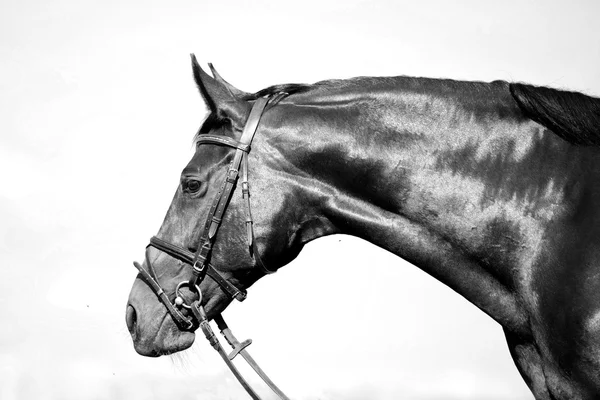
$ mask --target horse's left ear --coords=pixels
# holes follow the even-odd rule
[[[228,82],[219,74],[215,68],[212,63],[208,63],[210,69],[212,74],[215,79],[216,80],[226,86],[229,91],[230,91],[232,95],[239,98],[243,98],[250,95],[249,93],[241,90],[237,88]]]
[[[193,72],[195,81],[202,96],[209,109],[219,117],[231,120],[233,125],[241,129],[248,114],[251,108],[250,104],[241,97],[242,92],[237,89],[235,94],[228,86],[231,86],[210,76],[200,67],[194,54],[191,54]]]

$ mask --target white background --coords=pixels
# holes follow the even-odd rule
[[[201,339],[185,355],[149,360],[134,353],[124,320],[126,299],[136,273],[131,260],[141,260],[147,239],[157,231],[177,185],[179,173],[192,155],[191,139],[205,114],[193,82],[188,54],[195,51],[201,63],[213,62],[225,78],[243,90],[252,92],[276,83],[309,82],[332,78],[406,75],[489,81],[503,79],[573,89],[600,96],[600,3],[596,1],[311,1],[179,1],[175,2],[65,1],[2,1],[0,19],[0,399],[233,399],[246,398],[211,348]],[[284,390],[297,399],[532,399],[512,363],[499,326],[464,299],[414,267],[372,245],[347,236],[334,236],[309,244],[295,262],[251,287],[247,302],[232,305],[225,314],[237,337],[255,339],[250,351]]]

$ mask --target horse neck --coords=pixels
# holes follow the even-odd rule
[[[552,218],[552,206],[559,203],[551,190],[543,201],[548,207],[532,217],[523,205],[532,199],[515,202],[513,188],[506,188],[502,173],[515,173],[514,167],[507,172],[495,167],[497,161],[526,159],[539,142],[561,140],[523,117],[511,97],[506,83],[467,83],[404,78],[377,82],[365,90],[354,90],[355,82],[339,90],[326,87],[291,98],[282,108],[271,144],[286,162],[279,160],[278,167],[297,177],[299,183],[296,193],[303,198],[304,220],[328,221],[328,227],[306,237],[309,241],[323,234],[337,232],[358,236],[409,261],[455,289],[502,323],[517,324],[514,320],[509,323],[488,308],[484,295],[469,293],[484,288],[502,298],[502,293],[507,292],[504,309],[513,316],[519,312],[510,313],[512,300],[507,291],[514,287],[515,275],[510,270],[516,263],[490,263],[481,260],[490,255],[489,245],[498,250],[498,257],[513,257],[517,248],[533,249],[542,232],[538,218]],[[506,270],[489,272],[490,265],[506,265]],[[475,282],[463,278],[481,275]],[[517,257],[534,257],[521,251]],[[482,162],[486,173],[476,170]]]
[[[479,199],[469,197],[469,189],[452,178],[457,149],[477,148],[479,152],[494,151],[497,136],[503,141],[517,140],[516,146],[526,146],[528,138],[516,127],[522,120],[505,84],[466,83],[426,79],[404,78],[386,78],[364,82],[359,80],[337,87],[326,86],[295,97],[282,107],[280,120],[285,121],[274,134],[277,139],[271,143],[285,159],[290,173],[311,181],[308,203],[319,205],[311,211],[330,220],[339,232],[358,236],[394,252],[395,241],[390,243],[389,231],[396,231],[399,219],[430,227],[441,220],[440,216],[447,213],[449,198],[459,196],[464,205],[477,204]]]

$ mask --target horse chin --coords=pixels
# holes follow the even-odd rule
[[[187,349],[191,347],[195,340],[195,332],[180,331],[167,313],[163,319],[154,335],[148,335],[146,340],[134,340],[134,348],[138,354],[149,357],[158,357],[163,355],[167,355],[179,352]]]

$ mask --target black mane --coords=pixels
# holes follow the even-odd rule
[[[249,94],[243,97],[244,100],[255,100],[260,97],[276,95],[277,94],[283,92],[287,93],[289,95],[297,93],[301,93],[306,91],[310,89],[312,85],[304,84],[282,84],[278,85],[274,85],[261,90],[253,94]]]
[[[565,140],[573,144],[591,146],[600,146],[600,99],[589,96],[576,92],[558,90],[545,87],[540,87],[519,83],[512,83],[509,87],[512,95],[525,116],[545,126]]]
[[[543,125],[568,142],[576,145],[593,146],[600,146],[600,99],[577,92],[559,90],[546,87],[540,87],[522,83],[509,83],[509,89],[512,96],[525,116]],[[251,94],[243,95],[242,100],[251,101],[261,97],[275,95],[281,92],[285,92],[289,95],[305,92],[318,85],[329,82],[325,81],[313,85],[305,84],[283,84],[271,86]],[[221,120],[211,113],[205,121],[194,139],[199,135],[217,126],[231,123],[227,120]]]

